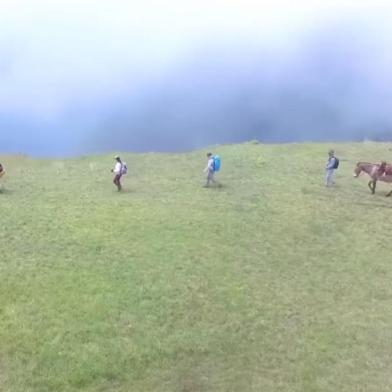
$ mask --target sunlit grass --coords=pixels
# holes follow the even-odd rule
[[[392,309],[390,222],[392,200],[383,196],[390,187],[381,183],[376,195],[370,195],[365,178],[353,179],[352,170],[356,161],[388,159],[390,145],[371,143],[334,145],[341,162],[335,189],[325,189],[323,182],[327,145],[290,145],[270,146],[251,143],[215,148],[222,158],[221,188],[203,189],[205,153],[124,155],[130,169],[123,193],[117,193],[111,181],[112,154],[67,160],[34,160],[23,157],[0,157],[7,169],[0,201],[1,214],[0,251],[0,390],[13,392],[38,391],[340,391],[392,391],[391,339]]]

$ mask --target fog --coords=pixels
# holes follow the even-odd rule
[[[219,143],[230,143],[254,140],[271,143],[313,141],[392,140],[392,119],[389,111],[392,106],[392,7],[386,2],[297,1],[294,7],[289,1],[147,1],[142,4],[130,1],[9,1],[0,0],[0,152],[29,154],[41,156],[64,156],[111,151],[182,151]]]

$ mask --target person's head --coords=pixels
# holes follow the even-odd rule
[[[121,159],[119,155],[116,155],[114,159],[118,162],[121,162]]]
[[[210,152],[209,152],[206,154],[208,159],[210,159],[212,157],[212,153]]]
[[[328,153],[329,157],[333,157],[335,153],[333,149],[330,149]]]

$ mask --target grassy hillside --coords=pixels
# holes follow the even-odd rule
[[[111,181],[112,154],[67,160],[33,160],[26,157],[0,157],[7,169],[4,193],[0,194],[0,273],[0,390],[5,392],[102,391],[163,391],[172,392],[215,391],[376,392],[392,390],[392,276],[390,231],[391,227],[392,199],[383,197],[389,186],[381,184],[373,197],[367,188],[365,177],[354,180],[352,172],[356,160],[392,160],[391,144],[362,143],[334,145],[341,162],[336,189],[327,189],[323,186],[324,166],[329,145],[286,145],[272,146],[249,144],[218,147],[213,150],[222,156],[221,189],[202,189],[205,153],[123,155],[130,168],[123,193],[117,193]]]

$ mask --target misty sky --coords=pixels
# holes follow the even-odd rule
[[[392,139],[392,5],[387,1],[369,1],[299,0],[295,1],[217,0],[134,1],[64,0],[0,0],[0,152],[30,153],[36,155],[67,155],[107,151],[182,151],[211,144],[238,142],[255,139],[272,142]]]

